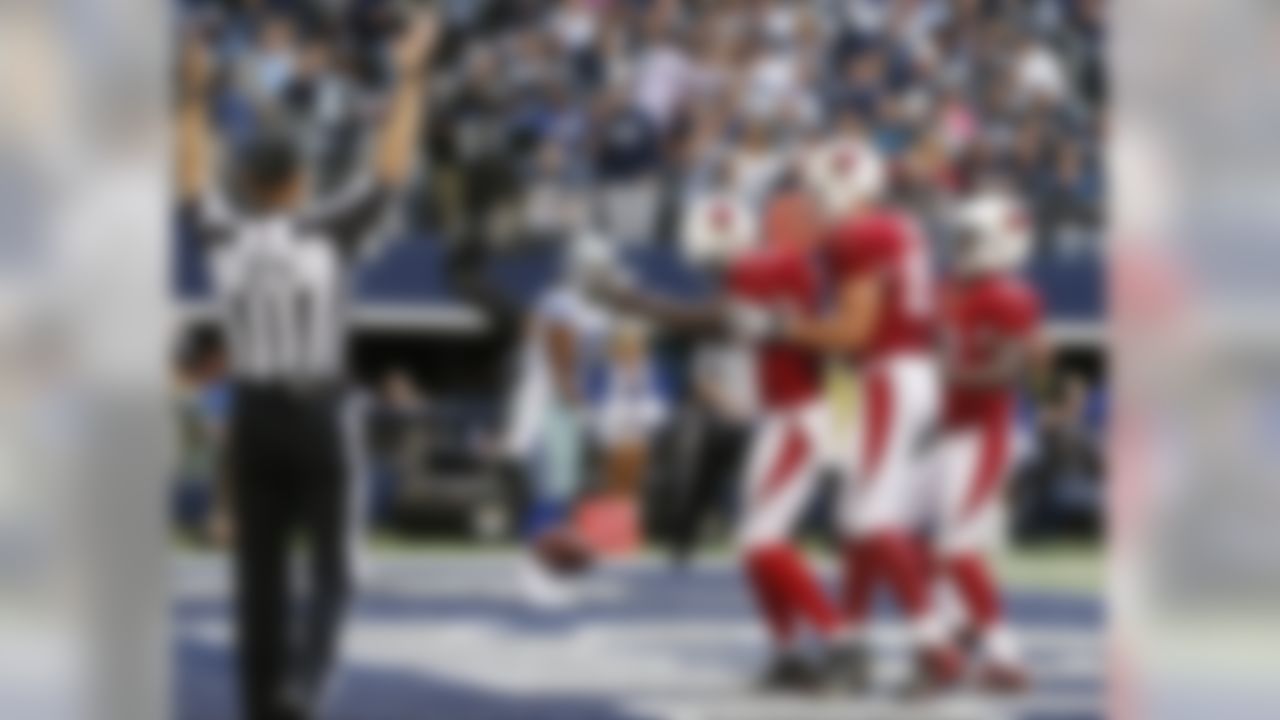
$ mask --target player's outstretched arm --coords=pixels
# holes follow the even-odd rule
[[[869,276],[846,282],[840,290],[834,309],[827,315],[814,317],[801,314],[794,315],[784,320],[781,336],[786,341],[821,351],[844,353],[857,352],[865,347],[871,336],[880,308],[882,289],[877,277]]]
[[[408,182],[414,170],[423,123],[428,60],[435,48],[439,32],[438,20],[434,13],[420,10],[414,14],[409,25],[394,46],[392,54],[395,76],[386,116],[378,137],[374,160],[374,173],[378,182],[387,187],[400,187]]]
[[[714,335],[727,335],[734,331],[733,313],[729,304],[719,301],[694,303],[667,298],[632,286],[619,283],[602,283],[592,290],[597,299],[622,313],[638,316],[662,326],[668,331],[683,334]]]
[[[201,40],[193,36],[186,41],[182,51],[178,96],[176,139],[177,190],[179,202],[191,205],[202,198],[213,171],[215,144],[209,123],[208,98],[213,76],[213,64],[210,52]]]

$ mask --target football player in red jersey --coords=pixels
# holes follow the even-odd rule
[[[1034,289],[1017,274],[1030,248],[1030,227],[1024,211],[1009,194],[998,191],[984,191],[963,203],[956,215],[957,232],[951,273],[942,295],[941,329],[944,376],[943,429],[934,450],[937,510],[937,572],[955,588],[979,641],[982,656],[981,681],[989,690],[1016,691],[1027,686],[1027,677],[1019,661],[1014,637],[1003,621],[1000,599],[989,558],[998,530],[998,506],[1010,464],[1016,391],[1042,355],[1037,334],[1040,318],[1040,301]]]
[[[814,690],[823,682],[821,668],[800,654],[796,638],[803,625],[828,643],[835,643],[842,633],[842,618],[792,540],[793,531],[820,484],[827,425],[825,405],[821,398],[821,359],[812,351],[769,336],[769,321],[783,305],[805,312],[816,311],[820,288],[818,272],[805,248],[760,243],[754,213],[732,197],[714,196],[694,204],[683,236],[686,252],[694,262],[719,266],[723,277],[722,297],[701,305],[667,300],[634,290],[614,288],[605,292],[621,310],[638,312],[673,329],[717,335],[740,351],[750,364],[756,409],[752,440],[741,484],[741,506],[736,538],[744,573],[774,642],[775,654],[761,682],[765,688],[779,690]]]
[[[862,411],[850,450],[851,460],[840,503],[838,523],[845,542],[845,613],[852,641],[831,659],[830,671],[837,681],[857,689],[867,684],[868,660],[863,633],[875,588],[887,583],[907,618],[915,651],[919,689],[939,689],[957,682],[961,669],[960,657],[932,612],[926,550],[916,532],[925,457],[921,451],[937,421],[941,403],[941,387],[934,347],[936,316],[934,273],[929,245],[911,218],[883,203],[887,182],[886,165],[874,148],[861,140],[844,137],[816,148],[807,162],[806,179],[825,217],[824,252],[833,287],[832,308],[822,315],[791,314],[783,324],[782,337],[790,342],[846,358],[858,367]]]

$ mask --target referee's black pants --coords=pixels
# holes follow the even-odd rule
[[[230,438],[234,481],[236,593],[239,678],[246,720],[284,720],[310,717],[333,660],[349,590],[345,519],[347,467],[339,421],[337,390],[298,390],[279,386],[240,384],[236,390]],[[305,593],[293,589],[289,558],[297,540],[307,549]]]

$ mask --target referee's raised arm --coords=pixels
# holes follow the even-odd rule
[[[387,116],[380,131],[375,160],[375,175],[384,184],[391,187],[402,186],[409,181],[415,168],[416,146],[421,135],[424,113],[424,100],[427,83],[427,61],[436,46],[439,31],[437,18],[431,13],[424,12],[418,14],[393,48],[393,62],[396,76],[388,107]]]
[[[210,198],[210,180],[214,169],[217,144],[210,123],[208,101],[215,73],[214,60],[204,42],[193,33],[188,36],[182,48],[177,99],[175,150],[177,198],[184,225],[206,244],[228,237],[232,230],[230,219],[220,204]]]
[[[212,66],[208,51],[202,43],[193,38],[187,41],[182,49],[178,96],[177,150],[176,154],[179,201],[184,202],[194,201],[203,193],[212,163],[213,145],[207,112],[207,97],[212,75]]]

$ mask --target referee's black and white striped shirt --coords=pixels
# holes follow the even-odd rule
[[[345,371],[347,317],[348,266],[355,256],[368,254],[369,246],[387,233],[386,223],[395,193],[365,177],[327,201],[294,213],[239,215],[218,197],[207,198],[188,209],[193,229],[212,252],[212,267],[219,308],[235,380],[258,384],[308,384],[340,381]]]

